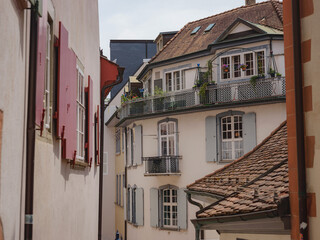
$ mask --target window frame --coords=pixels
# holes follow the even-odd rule
[[[258,54],[262,52],[263,52],[263,58],[264,66],[263,68],[264,70],[262,74],[266,74],[266,61],[267,63],[266,54],[266,49],[260,49],[262,50],[250,51],[242,52],[226,55],[220,56],[219,60],[220,76],[221,82],[243,79],[252,77],[252,76],[260,74],[258,72],[259,67],[258,66]],[[247,75],[247,73],[248,69],[244,71],[240,70],[240,76],[236,77],[234,75],[234,69],[233,58],[236,56],[240,56],[240,64],[245,64],[245,55],[247,54],[252,54],[253,56],[253,66],[252,75]],[[226,59],[224,58],[228,58],[229,64],[229,72],[226,74],[230,76],[226,78],[222,77],[227,73],[223,72],[222,64],[223,65],[222,59]]]
[[[77,126],[76,130],[77,134],[77,148],[76,159],[80,161],[84,162],[85,158],[85,137],[86,121],[85,114],[86,116],[85,99],[85,93],[84,78],[84,74],[81,68],[80,68],[78,64],[76,68],[77,70],[77,97],[76,101],[77,107]],[[82,122],[82,132],[79,128],[80,122]],[[80,75],[82,78],[82,82],[83,83],[79,84],[80,79]],[[82,154],[79,154],[81,151],[82,150]]]
[[[121,129],[117,128],[115,130],[115,135],[116,149],[115,151],[116,155],[122,154],[121,153]]]
[[[168,92],[177,92],[185,90],[186,86],[185,80],[185,71],[189,68],[180,68],[182,69],[178,69],[164,72],[165,86],[165,91]],[[171,77],[171,90],[167,89],[169,88],[169,85],[167,81],[167,75],[170,75]],[[178,73],[179,74],[179,78],[178,78],[174,76]],[[179,86],[179,89],[177,89],[178,87]],[[178,81],[176,80],[179,79]],[[156,78],[155,80],[157,80]],[[179,84],[178,83],[179,81]]]
[[[172,120],[170,120],[163,122],[159,122],[158,127],[159,145],[159,152],[160,156],[176,156],[177,154],[177,138],[176,134],[177,132],[177,122]],[[174,149],[173,150],[173,154],[169,154],[170,148],[170,140],[168,139],[172,138],[173,136],[173,145]],[[163,154],[163,152],[162,139],[166,139],[166,145],[167,153],[165,154]],[[173,133],[169,133],[169,124],[170,124],[173,123]],[[161,131],[161,127],[164,126],[165,126],[166,130],[166,134],[162,134]]]
[[[165,228],[178,228],[178,199],[177,201],[178,195],[178,190],[169,186],[168,188],[161,189],[162,192],[161,197],[161,207],[162,211],[161,212],[162,226]],[[165,195],[166,192],[169,192],[169,201],[165,201],[166,196]],[[168,212],[170,216],[167,218],[165,218],[165,213]],[[168,219],[169,223],[170,224],[165,224],[166,220],[167,219]],[[174,197],[173,192],[175,192],[175,202],[173,201]],[[167,211],[166,212],[165,207],[169,207],[169,210]],[[174,212],[173,209],[175,206],[176,210]],[[175,219],[173,218],[174,214],[175,212]],[[175,225],[174,223],[175,220]]]

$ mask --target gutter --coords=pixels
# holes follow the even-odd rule
[[[107,106],[106,107],[104,103],[105,97],[105,90],[114,86],[121,83],[123,79],[123,76],[124,68],[120,67],[118,67],[118,76],[116,82],[113,83],[102,87],[100,94],[100,113],[101,111],[100,118],[100,127],[101,131],[100,136],[100,161],[99,182],[99,197],[98,218],[98,240],[101,240],[102,224],[102,208],[103,188],[103,157],[104,137],[104,112]]]
[[[306,178],[305,156],[304,127],[303,95],[302,63],[301,58],[301,40],[300,9],[300,0],[291,0],[292,4],[292,20],[293,42],[294,70],[295,100],[296,134],[297,156],[298,185],[299,212],[299,230],[301,239],[305,240],[309,240],[308,231],[308,225],[304,228],[300,226],[308,223],[307,208]]]
[[[34,173],[35,139],[36,135],[35,118],[36,92],[36,84],[37,62],[37,49],[38,41],[37,43],[38,29],[38,16],[37,12],[38,6],[38,0],[35,4],[31,6],[30,29],[29,71],[28,98],[27,126],[26,133],[27,131],[26,156],[26,178],[25,201],[25,225],[24,240],[32,240],[33,234],[33,212],[34,178]]]

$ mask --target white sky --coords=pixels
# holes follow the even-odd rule
[[[110,55],[110,51],[109,47],[110,39],[150,39],[154,40],[160,32],[180,30],[183,26],[189,22],[203,18],[241,6],[245,4],[245,0],[159,0],[103,0],[99,0],[100,36],[100,44],[104,53],[108,58]],[[255,0],[258,2],[262,2],[264,0]]]

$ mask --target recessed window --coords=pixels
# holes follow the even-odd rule
[[[202,26],[198,26],[195,28],[194,29],[191,33],[191,35],[192,35],[198,32],[201,27]]]
[[[208,32],[214,27],[216,23],[213,23],[209,24],[205,30],[204,31],[204,32]]]
[[[178,223],[177,212],[178,214],[177,207],[178,209],[177,198],[177,190],[175,189],[164,189],[163,192],[163,197],[162,201],[163,205],[163,226],[166,227],[177,227]]]
[[[80,160],[84,160],[85,152],[84,146],[85,142],[85,103],[84,82],[84,77],[83,73],[79,67],[77,67],[77,159]]]

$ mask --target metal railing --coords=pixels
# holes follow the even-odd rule
[[[275,78],[257,79],[255,83],[251,83],[250,81],[244,81],[237,83],[232,83],[213,85],[208,85],[205,93],[200,94],[200,89],[196,88],[175,92],[166,93],[161,96],[153,96],[141,99],[129,101],[123,104],[119,110],[120,119],[133,116],[143,115],[164,112],[190,108],[203,105],[208,105],[226,103],[238,102],[253,101],[276,98],[285,96],[285,77],[277,77]]]
[[[181,156],[158,156],[156,157],[144,157],[143,159],[145,162],[145,175],[159,175],[164,174],[162,175],[171,174],[180,174],[179,161],[181,158]]]

